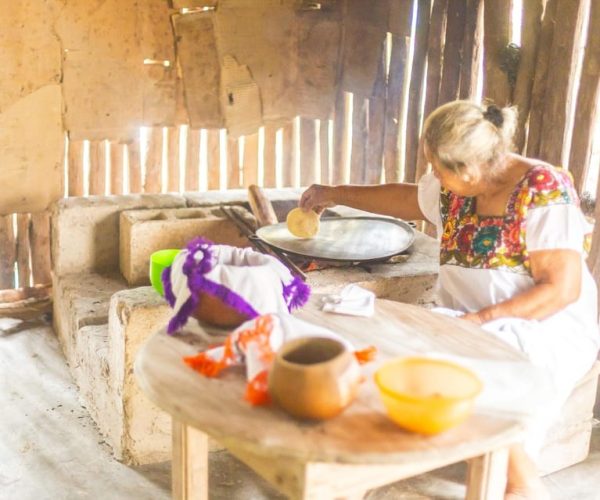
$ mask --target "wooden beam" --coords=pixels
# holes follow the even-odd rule
[[[142,193],[141,161],[140,156],[140,147],[139,140],[136,140],[127,144],[129,177],[129,193]]]
[[[83,141],[79,140],[69,140],[68,147],[68,196],[83,196],[84,191],[83,184]]]
[[[532,90],[529,122],[528,126],[527,145],[527,156],[532,157],[539,157],[542,130],[543,116],[549,69],[556,11],[558,0],[548,0],[545,7],[536,58],[535,75]]]
[[[242,169],[243,183],[244,188],[258,183],[258,132],[245,136],[244,145],[244,149]]]
[[[569,99],[569,83],[572,72],[572,65],[575,41],[577,37],[577,29],[581,0],[560,0],[557,5],[556,19],[561,21],[555,27],[550,58],[553,62],[549,67],[547,85],[551,92],[546,92],[540,147],[540,158],[556,165],[563,165],[568,158],[563,156],[565,148],[565,136],[568,119]]]
[[[398,141],[400,130],[399,126],[405,69],[408,52],[408,44],[406,38],[391,36],[392,43],[388,83],[386,94],[385,121],[384,152],[384,158],[385,178],[387,183],[401,181],[401,174],[400,170],[401,162],[400,153],[398,145]]]
[[[422,111],[421,107],[422,97],[425,92],[424,80],[425,72],[425,63],[427,59],[427,53],[432,0],[423,0],[416,3],[417,9],[417,14],[414,47],[414,52],[409,91],[407,115],[405,164],[406,178],[414,178],[417,166],[418,147],[422,118]],[[370,127],[377,126],[371,119],[368,123]]]
[[[462,63],[460,73],[460,80],[459,99],[474,99],[478,80],[479,64],[482,49],[483,27],[480,23],[483,6],[483,0],[467,0],[466,7],[465,26],[462,44]]]
[[[319,133],[319,144],[320,166],[320,184],[331,184],[331,173],[330,152],[329,129],[330,120],[326,119],[320,120]]]
[[[522,152],[525,144],[526,131],[525,129],[530,110],[532,94],[540,36],[544,0],[523,0],[523,7],[521,37],[521,52],[516,84],[513,96],[513,102],[517,107],[519,113],[517,129],[515,134],[514,143],[517,152]]]
[[[381,180],[381,175],[383,167],[383,158],[385,127],[385,111],[386,101],[385,97],[386,89],[385,59],[382,55],[372,95],[368,103],[368,135],[367,142],[365,183],[370,184],[379,184]]]
[[[301,118],[300,123],[300,186],[309,186],[317,181],[316,177],[317,155],[317,146],[316,123],[314,119],[306,118]]]
[[[7,215],[5,216],[0,216],[0,289],[11,289],[15,287],[15,278],[14,269],[16,258],[16,244],[14,234],[13,215]]]
[[[366,153],[368,137],[368,99],[355,94],[353,106],[351,150],[350,165],[350,182],[353,184],[364,184],[366,177]]]
[[[447,20],[443,58],[443,66],[438,103],[440,105],[457,99],[459,92],[462,61],[462,49],[465,32],[466,14],[466,0],[449,0],[447,11]]]
[[[263,185],[266,187],[276,187],[276,140],[277,126],[272,124],[266,124],[264,127],[264,174]]]
[[[167,144],[168,149],[167,154],[168,175],[167,177],[168,181],[167,188],[167,192],[179,192],[180,190],[179,182],[180,178],[180,132],[181,130],[179,126],[167,128],[168,138]]]
[[[570,154],[569,168],[574,178],[576,187],[580,193],[583,191],[590,164],[594,134],[598,120],[598,102],[600,98],[600,3],[591,1],[591,8],[586,46],[577,101],[575,120],[577,131],[573,135]]]
[[[282,147],[283,151],[282,166],[282,187],[288,187],[293,186],[294,183],[295,157],[294,125],[292,120],[283,127]]]
[[[192,427],[173,419],[172,426],[172,498],[184,500],[208,500],[208,439],[207,435]]]
[[[491,1],[487,0],[484,6],[484,88],[483,97],[491,100],[499,106],[505,106],[511,103],[511,88],[507,75],[501,68],[503,54],[510,41],[511,7],[511,2],[505,1]]]
[[[89,195],[99,195],[104,196],[106,193],[106,141],[90,141],[89,148]]]
[[[144,193],[160,193],[162,185],[162,163],[163,141],[163,136],[162,127],[152,127],[148,140],[148,148],[146,158],[146,168],[144,184]]]
[[[346,123],[349,103],[348,94],[340,90],[337,95],[334,114],[333,144],[332,184],[343,184],[346,182],[345,175],[345,170],[347,162],[348,149],[347,134],[348,123]]]
[[[184,186],[186,191],[199,191],[199,169],[200,147],[200,130],[188,128],[186,159],[185,176]]]
[[[29,237],[30,219],[30,214],[17,214],[17,258],[18,280],[19,287],[28,287],[30,284],[31,271],[30,262],[30,241]]]
[[[51,266],[50,243],[50,212],[42,212],[31,214],[30,236],[31,254],[31,270],[33,278],[33,284],[46,284],[51,283]]]
[[[220,188],[220,129],[207,129],[207,171],[208,178],[207,185],[209,190],[219,190]]]
[[[30,299],[45,299],[51,296],[52,288],[51,284],[40,284],[30,287],[26,287],[15,289],[10,289],[0,290],[0,303],[10,303],[22,301]]]
[[[228,179],[227,188],[232,189],[241,188],[240,175],[239,143],[238,139],[228,136],[227,142],[228,146],[227,151]]]
[[[123,143],[112,141],[110,144],[110,170],[111,190],[111,194],[124,194],[124,162]]]

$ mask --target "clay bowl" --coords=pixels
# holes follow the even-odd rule
[[[202,292],[199,297],[199,303],[192,315],[196,319],[201,322],[207,323],[214,326],[225,328],[236,328],[250,318],[242,314],[235,309],[226,304],[219,298]]]
[[[482,384],[476,375],[465,367],[445,360],[413,357],[393,360],[380,367],[375,374],[375,381],[390,419],[403,428],[420,434],[431,435],[445,431],[460,424],[471,414],[475,399],[482,389]]]
[[[361,378],[360,368],[353,354],[341,343],[334,339],[318,337],[305,337],[286,342],[277,353],[269,377],[269,392],[274,402],[290,414],[298,418],[322,420],[334,417],[350,404],[356,395]]]

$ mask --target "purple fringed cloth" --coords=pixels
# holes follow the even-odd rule
[[[197,238],[189,243],[185,249],[177,255],[172,265],[163,272],[162,278],[166,300],[174,310],[174,315],[167,326],[169,335],[183,327],[199,303],[201,292],[217,297],[226,304],[251,319],[264,314],[286,314],[306,303],[310,295],[310,288],[298,277],[294,277],[286,267],[275,258],[255,251],[249,248],[240,248],[224,245],[216,245],[202,238]]]

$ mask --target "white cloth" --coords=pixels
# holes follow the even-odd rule
[[[374,293],[355,284],[349,284],[338,294],[334,294],[323,297],[322,311],[332,313],[347,315],[371,317],[374,313],[375,297]]]
[[[483,324],[482,328],[525,354],[533,365],[544,373],[551,386],[551,391],[545,392],[544,401],[536,415],[525,442],[526,451],[535,458],[538,454],[546,433],[558,415],[563,404],[577,382],[591,367],[597,357],[600,346],[600,337],[597,321],[597,288],[585,262],[583,247],[584,237],[589,228],[579,208],[571,204],[557,204],[548,206],[530,208],[525,225],[527,250],[572,249],[580,252],[582,261],[582,281],[580,297],[577,301],[551,316],[540,321],[517,318],[503,318]],[[441,265],[438,280],[438,299],[442,308],[436,311],[453,316],[459,316],[467,312],[475,312],[486,307],[509,299],[535,285],[531,276],[502,269],[470,268],[457,265]],[[420,209],[429,221],[435,224],[440,238],[443,231],[440,209],[440,181],[432,174],[428,174],[419,181],[418,198]],[[519,385],[514,386],[506,380],[506,391],[518,390]]]
[[[275,258],[255,251],[249,248],[240,248],[223,245],[212,245],[211,250],[214,262],[211,270],[204,275],[206,279],[221,285],[234,292],[242,298],[256,311],[260,314],[288,312],[289,308],[283,293],[283,286],[294,279],[288,269]],[[188,278],[183,271],[183,267],[189,254],[189,250],[183,250],[176,257],[171,267],[171,280],[173,292],[176,298],[174,308],[176,314],[191,296]],[[199,251],[194,258],[198,261],[203,258],[203,254]]]

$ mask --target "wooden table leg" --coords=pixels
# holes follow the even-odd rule
[[[472,459],[468,461],[467,484],[467,489],[466,500],[503,500],[506,486],[508,463],[508,448],[503,448]]]
[[[208,438],[206,434],[173,418],[172,423],[172,499],[177,500],[208,500]]]

